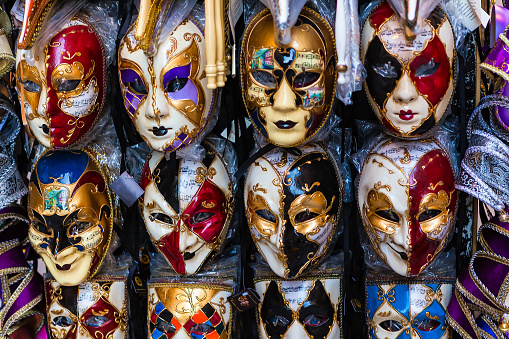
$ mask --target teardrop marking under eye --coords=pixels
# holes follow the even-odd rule
[[[391,332],[396,332],[400,331],[403,327],[403,325],[399,322],[395,320],[386,320],[378,324],[385,330]]]
[[[72,325],[73,323],[73,322],[69,317],[63,316],[56,316],[51,322],[53,325],[63,327],[67,327]]]
[[[96,316],[89,317],[85,322],[86,325],[93,327],[101,327],[105,324],[111,320],[109,318],[105,316],[95,315]]]

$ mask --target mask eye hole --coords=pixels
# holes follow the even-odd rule
[[[420,78],[421,77],[426,77],[430,76],[436,72],[440,66],[440,63],[435,63],[433,58],[431,58],[431,60],[427,63],[423,64],[417,68],[415,72],[415,76]]]
[[[164,333],[173,333],[176,331],[176,327],[172,324],[162,320],[156,324],[156,328],[160,331]]]
[[[22,79],[18,77],[18,81],[21,85],[22,84],[24,90],[25,90],[32,93],[38,93],[41,91],[40,86],[36,83],[32,81],[28,80],[23,81]]]
[[[203,323],[199,324],[197,324],[191,328],[191,332],[192,334],[201,335],[209,333],[215,330],[214,329],[212,326],[211,326],[207,324]]]
[[[152,213],[151,215],[150,213],[149,220],[152,221],[156,221],[154,220],[168,224],[174,224],[174,223],[173,219],[169,216],[163,213]]]
[[[181,78],[175,77],[175,78],[168,82],[164,90],[166,92],[177,92],[184,88],[187,83],[189,79],[187,78]]]
[[[72,223],[69,229],[69,235],[74,236],[84,232],[93,226],[92,222],[80,221],[74,219],[71,221]]]
[[[269,317],[265,322],[275,328],[283,328],[287,327],[290,323],[290,320],[281,315],[276,315]]]
[[[77,88],[81,81],[80,79],[56,79],[57,85],[56,91],[61,92],[66,92],[75,90]]]
[[[295,77],[293,86],[298,89],[310,86],[316,82],[320,78],[321,74],[317,72],[303,71],[303,72],[299,74]]]
[[[436,217],[442,213],[442,211],[437,209],[428,209],[424,211],[419,215],[418,220],[419,222],[423,222],[427,221]]]
[[[384,219],[397,223],[399,223],[399,216],[391,209],[387,209],[389,210],[380,210],[375,212],[375,214]]]
[[[128,82],[125,84],[129,91],[130,91],[135,94],[140,95],[147,95],[148,93],[144,83],[139,79],[138,78],[133,81],[129,82]]]
[[[378,64],[376,64],[372,66],[373,70],[380,76],[384,78],[397,78],[398,76],[394,66],[391,63],[391,61],[387,61],[389,62]]]
[[[97,315],[95,316],[89,317],[85,322],[86,325],[93,327],[101,327],[103,326],[111,320],[108,317],[104,316]]]
[[[328,317],[327,317],[320,315],[310,314],[304,319],[303,324],[308,326],[317,327],[322,325],[328,321]]]
[[[199,212],[197,213],[191,217],[190,222],[192,224],[196,224],[205,221],[214,215],[214,213],[206,212]]]
[[[277,82],[275,77],[272,73],[265,71],[259,70],[255,70],[251,72],[252,79],[253,78],[259,85],[270,88],[275,88],[277,84]]]
[[[308,210],[310,209],[306,209],[306,210],[301,212],[296,215],[294,220],[296,224],[297,223],[301,223],[312,219],[319,215],[318,213],[312,212]]]
[[[425,319],[418,321],[415,325],[416,328],[422,331],[431,331],[437,328],[441,325],[441,322],[438,321],[434,319]]]
[[[256,212],[255,212],[259,217],[273,223],[277,222],[276,221],[276,216],[270,211],[266,209],[259,209],[261,210],[256,210]]]
[[[63,327],[67,327],[73,325],[73,322],[69,317],[65,316],[58,316],[54,318],[53,318],[52,322],[51,320],[52,325],[57,326]]]
[[[385,330],[391,332],[396,332],[400,331],[403,327],[403,325],[399,322],[395,320],[386,320],[382,322],[378,325],[381,327]]]

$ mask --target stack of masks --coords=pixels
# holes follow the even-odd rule
[[[507,83],[508,76],[505,64],[509,57],[507,50],[509,44],[507,30],[501,34],[481,66],[482,70],[489,76],[494,94],[485,96],[471,116],[467,130],[470,143],[461,165],[461,174],[457,188],[472,195],[496,211],[496,215],[478,229],[479,248],[472,258],[468,267],[459,277],[456,282],[456,290],[448,309],[448,319],[455,330],[464,338],[506,338],[509,328],[507,288],[508,266],[507,239],[509,226],[508,205],[509,207],[507,178],[509,159],[509,140],[508,123],[509,101],[507,97],[508,88]],[[509,21],[497,17],[493,30],[507,25]]]
[[[111,64],[115,50],[115,36],[112,37],[112,27],[116,27],[114,19],[107,14],[107,8],[86,4],[82,1],[60,2],[35,1],[25,12],[24,25],[19,36],[16,60],[17,88],[22,108],[32,134],[37,140],[35,148],[36,161],[32,168],[29,182],[28,213],[30,224],[28,235],[32,246],[42,258],[50,274],[45,281],[48,329],[52,338],[73,338],[86,335],[92,338],[123,337],[127,334],[127,298],[126,269],[114,276],[98,274],[101,268],[112,271],[112,265],[104,264],[114,239],[113,225],[120,222],[116,196],[108,186],[119,174],[119,159],[118,142],[110,123],[106,68]]]
[[[440,131],[455,86],[455,42],[453,28],[446,13],[438,7],[429,10],[425,17],[410,27],[406,18],[408,13],[397,13],[398,4],[383,1],[370,9],[361,35],[361,55],[367,74],[364,86],[369,102],[387,135],[380,135],[365,142],[366,146],[354,157],[359,173],[357,197],[358,208],[369,242],[364,240],[365,258],[369,269],[366,280],[366,307],[369,336],[373,338],[395,338],[401,335],[414,337],[416,333],[421,336],[433,334],[433,338],[448,338],[450,330],[445,320],[445,311],[450,299],[454,272],[443,268],[450,264],[442,252],[453,231],[457,207],[456,176],[451,151],[451,141]],[[421,13],[413,13],[412,17],[419,18]]]

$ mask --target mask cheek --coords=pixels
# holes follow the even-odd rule
[[[266,95],[264,88],[253,83],[251,83],[247,89],[247,94],[246,98],[248,103],[248,107],[251,111],[256,107],[265,107],[271,105],[270,100],[270,96]]]

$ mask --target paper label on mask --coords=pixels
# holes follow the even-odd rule
[[[415,53],[421,52],[426,46],[426,42],[433,37],[433,33],[429,24],[425,21],[421,30],[417,35],[414,41],[408,41],[405,37],[404,31],[396,15],[392,15],[382,26],[379,35],[381,41],[384,42],[386,48],[391,54],[398,55],[398,58],[406,64],[415,57]]]
[[[448,1],[443,1],[442,3],[449,14],[455,17],[461,18],[461,22],[468,30],[472,31],[476,29],[481,23],[481,21],[474,11],[469,1],[470,0],[464,0],[454,1],[450,0]]]
[[[119,197],[127,206],[132,206],[136,200],[144,194],[144,191],[125,170],[110,186],[110,187]]]
[[[192,161],[186,161],[182,160],[179,173],[179,194],[180,206],[181,210],[185,209],[188,205],[198,190],[201,185],[208,176],[207,169],[200,163]]]
[[[26,0],[16,0],[10,12],[11,15],[17,20],[21,22],[23,22],[24,13],[25,1]]]
[[[333,226],[330,222],[325,225],[321,227],[317,233],[313,235],[307,235],[308,238],[313,241],[319,244],[320,245],[319,249],[316,254],[315,257],[317,257],[323,254],[328,247],[324,246],[333,229]]]
[[[420,313],[424,309],[430,305],[432,301],[426,300],[427,293],[430,289],[424,285],[418,284],[411,284],[410,287],[410,310],[412,317]]]
[[[481,0],[469,0],[469,2],[470,6],[478,19],[483,26],[484,27],[486,27],[490,19],[490,16],[486,13],[482,7]]]
[[[308,295],[308,291],[310,291],[313,287],[313,281],[283,281],[281,285],[280,289],[292,310],[297,311],[302,304],[306,299]]]
[[[75,96],[71,96],[62,100],[61,107],[62,111],[69,115],[79,118],[89,114],[94,107],[94,105],[98,97],[98,93],[99,89],[97,85],[96,79],[95,78],[90,81],[88,86],[80,94]]]
[[[78,310],[79,314],[83,314],[87,309],[95,303],[93,287],[92,289],[92,283],[88,282],[86,282],[79,285],[78,296]]]

